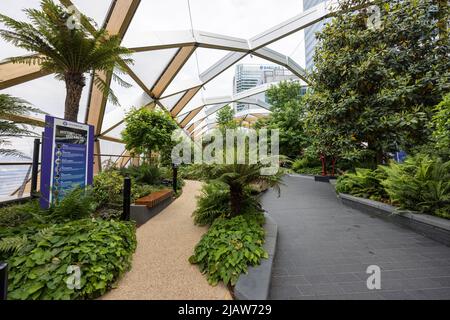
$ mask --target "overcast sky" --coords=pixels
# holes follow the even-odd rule
[[[256,35],[275,25],[301,13],[303,5],[302,0],[190,0],[193,29],[223,34],[246,39]],[[124,39],[123,44],[128,47],[143,46],[155,44],[165,31],[189,30],[191,26],[187,0],[142,0],[137,12]],[[6,93],[24,98],[45,111],[57,116],[63,116],[65,92],[65,84],[49,76],[0,91]],[[198,49],[197,54],[192,56],[169,90],[174,90],[181,85],[197,79],[198,75],[227,53],[225,50]],[[135,55],[135,72],[146,81],[150,82],[157,76],[157,72],[166,64],[173,51],[167,51]],[[304,66],[304,51],[303,32],[299,32],[269,46],[271,48],[290,56],[302,66]],[[206,86],[192,103],[191,108],[202,97],[223,96],[232,94],[232,80],[235,68],[231,68]],[[101,25],[109,7],[111,0],[72,0],[80,10]],[[16,19],[25,19],[22,8],[39,7],[39,0],[0,0],[0,12]],[[126,90],[114,86],[123,107],[133,103],[142,91],[137,87]],[[1,41],[0,60],[12,56],[26,53],[25,52]],[[81,104],[80,120],[84,120],[88,89],[85,88]],[[263,59],[247,57],[239,63],[267,63]],[[20,149],[29,150],[29,141],[17,144]],[[112,110],[113,106],[108,106],[108,111]]]

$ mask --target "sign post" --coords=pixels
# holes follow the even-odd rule
[[[46,116],[46,123],[43,140],[43,151],[41,169],[41,196],[40,203],[42,208],[48,208],[62,199],[67,192],[76,187],[85,187],[92,184],[93,178],[93,165],[94,127],[89,125],[68,121],[50,116]]]

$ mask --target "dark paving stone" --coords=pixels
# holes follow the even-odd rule
[[[411,230],[379,218],[342,205],[331,185],[297,177],[286,177],[280,199],[273,191],[266,192],[262,198],[262,204],[278,224],[279,236],[274,265],[270,295],[272,299],[331,299],[335,300],[368,299],[372,300],[385,299],[391,300],[414,299],[448,299],[450,295],[450,248],[425,237]],[[366,272],[368,265],[378,265],[381,269],[381,290],[368,290],[366,283],[369,276]]]

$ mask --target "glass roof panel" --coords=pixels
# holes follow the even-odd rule
[[[160,34],[160,31],[167,31],[190,30],[190,25],[189,14],[186,0],[178,0],[150,1],[141,1],[136,13],[124,38],[123,44],[128,47],[134,47],[145,46],[165,42],[164,33]]]
[[[142,89],[130,76],[126,75],[121,75],[121,78],[127,82],[132,85],[129,89],[121,86],[115,81],[111,81],[111,88],[119,100],[120,106],[114,106],[109,100],[106,105],[105,114],[107,114],[117,109],[122,109],[124,113],[132,107],[141,107],[151,102],[150,98]]]
[[[94,5],[92,0],[72,0],[72,2],[78,9],[81,12],[85,15],[94,20],[98,27],[102,27],[107,14],[111,5],[111,0],[96,0]]]
[[[47,113],[57,117],[64,117],[64,110],[66,93],[65,84],[63,81],[56,80],[52,75],[51,75],[30,81],[5,89],[0,92],[3,94],[7,94],[24,99],[38,108]],[[87,83],[83,90],[82,96],[80,102],[80,109],[78,117],[79,121],[84,122],[88,98],[88,94],[90,85],[90,78],[87,74]],[[46,115],[38,114],[34,117],[44,119]]]
[[[134,53],[131,58],[134,59],[134,64],[130,67],[133,71],[144,83],[149,89],[154,85],[174,56],[177,51],[176,47],[175,49],[168,49]]]
[[[243,38],[250,38],[284,21],[301,12],[303,7],[301,1],[297,0],[283,0],[281,9],[279,0],[250,1],[240,0],[196,0],[191,2],[191,6],[194,29],[218,33]]]
[[[199,84],[201,84],[198,74],[199,74],[198,70],[197,61],[195,53],[191,55],[191,56],[182,68],[175,77],[169,86],[163,94],[164,97],[170,94],[179,92]]]
[[[14,1],[0,1],[0,12],[5,15],[20,21],[25,21],[29,22],[25,14],[22,10],[24,8],[39,8],[40,0],[16,0]],[[2,60],[9,57],[22,55],[29,54],[29,52],[23,49],[17,48],[13,45],[8,43],[1,39],[0,40],[0,44],[1,48],[0,53],[0,60]],[[4,24],[0,23],[0,28],[4,29]]]
[[[186,92],[182,92],[180,93],[160,100],[160,101],[165,108],[170,111],[171,110],[172,110],[175,105],[181,98],[184,94]]]

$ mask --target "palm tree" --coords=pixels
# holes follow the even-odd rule
[[[236,216],[240,214],[242,210],[242,206],[245,200],[245,188],[252,184],[263,183],[270,187],[274,188],[280,193],[280,187],[282,174],[281,171],[273,175],[263,175],[260,170],[265,167],[265,166],[260,163],[256,164],[236,164],[229,164],[209,166],[211,168],[208,172],[209,178],[222,182],[229,186],[230,192],[230,197],[231,215]]]
[[[33,55],[9,58],[12,63],[39,64],[44,71],[56,74],[56,78],[66,82],[66,94],[64,118],[70,121],[77,121],[80,100],[82,91],[86,84],[86,74],[90,72],[93,74],[93,83],[98,88],[110,99],[113,104],[118,104],[118,99],[110,89],[107,83],[100,75],[112,72],[112,78],[122,86],[129,87],[130,85],[119,77],[117,73],[122,74],[126,72],[126,65],[131,64],[132,60],[126,57],[131,53],[128,49],[120,46],[121,40],[119,36],[111,35],[104,29],[96,30],[91,27],[90,19],[80,13],[81,24],[69,25],[73,16],[61,6],[56,4],[51,0],[42,0],[40,9],[24,9],[31,23],[17,21],[0,13],[0,20],[8,29],[0,29],[0,37],[16,46],[24,49],[33,53]]]
[[[15,149],[5,148],[7,149],[1,147],[2,146],[10,144],[8,138],[16,136],[32,136],[34,133],[26,128],[23,124],[32,124],[24,120],[19,116],[24,116],[34,112],[40,112],[42,111],[32,107],[27,101],[5,94],[0,94],[0,120],[0,143],[0,155],[23,156],[23,154]]]

